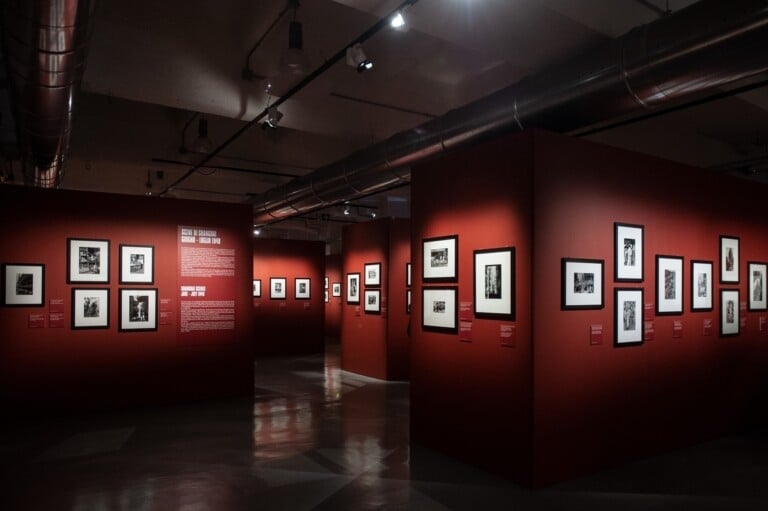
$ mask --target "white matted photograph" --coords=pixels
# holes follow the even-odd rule
[[[700,311],[711,311],[713,308],[713,286],[712,282],[713,272],[713,265],[712,261],[693,260],[691,262],[691,311],[695,312]]]
[[[720,335],[723,337],[739,335],[740,331],[739,290],[733,289],[720,289]]]
[[[683,257],[663,255],[656,255],[656,315],[675,315],[683,313]]]
[[[261,280],[259,279],[254,279],[253,282],[253,297],[261,297],[261,292],[262,294],[261,287]]]
[[[724,283],[735,284],[739,283],[739,237],[720,235],[720,283]]]
[[[306,300],[311,298],[311,278],[295,278],[295,299],[302,300]]]
[[[615,281],[620,282],[642,282],[644,279],[643,251],[644,239],[644,226],[632,224],[614,223],[614,243],[615,247],[614,258]]]
[[[366,263],[364,266],[364,282],[366,287],[377,287],[381,285],[381,263]]]
[[[109,328],[109,298],[110,290],[106,288],[72,288],[71,313],[71,325],[72,329],[104,329]]]
[[[110,244],[109,240],[67,238],[67,283],[109,283],[109,260]]]
[[[287,299],[287,278],[283,277],[270,277],[270,299]]]
[[[367,313],[381,313],[380,296],[380,289],[366,289],[364,293],[364,311]]]
[[[474,250],[474,314],[478,317],[491,317],[499,319],[514,319],[515,306],[514,293],[514,272],[515,252],[513,247],[503,247],[490,249]]]
[[[426,282],[454,282],[458,280],[458,235],[449,236],[424,239],[422,245],[422,280]]]
[[[339,282],[334,282],[336,283],[332,283],[332,296],[335,297],[340,297],[341,295],[341,283]]]
[[[409,261],[407,264],[406,262],[406,287],[411,287],[412,283],[412,276],[411,278],[412,272],[412,265]]]
[[[129,245],[121,244],[119,254],[120,276],[119,280],[120,284],[154,284],[154,246],[148,245]]]
[[[768,264],[763,262],[748,262],[749,293],[748,308],[751,311],[763,311],[768,310],[768,302],[766,298],[766,272],[768,268]]]
[[[600,309],[604,308],[604,261],[595,259],[563,258],[561,262],[561,310]]]
[[[452,333],[458,332],[457,287],[430,287],[428,288],[422,288],[422,326],[424,330]]]
[[[619,347],[637,345],[642,344],[644,340],[643,301],[643,288],[615,288],[614,346]]]
[[[157,289],[153,288],[131,289],[121,288],[119,298],[119,330],[124,332],[129,331],[137,332],[142,331],[153,331],[157,330]]]
[[[354,304],[360,304],[360,273],[347,273],[347,288],[346,299],[347,303]]]
[[[44,305],[45,277],[44,264],[8,263],[2,264],[2,279],[3,297],[2,306],[8,306],[35,307]]]

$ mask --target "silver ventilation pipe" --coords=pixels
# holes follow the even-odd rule
[[[410,166],[446,151],[504,133],[535,127],[565,133],[611,120],[625,119],[723,92],[717,88],[768,71],[768,0],[702,0],[687,8],[631,31],[597,50],[522,80],[515,84],[371,146],[254,198],[254,224],[262,225],[391,188],[410,181]]]
[[[16,119],[21,150],[25,184],[50,188],[59,187],[69,145],[73,108],[84,70],[87,43],[96,0],[3,0],[2,9],[3,42],[12,89]]]

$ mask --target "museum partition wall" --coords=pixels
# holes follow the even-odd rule
[[[268,239],[255,238],[253,242],[253,307],[255,318],[254,343],[257,356],[280,356],[319,353],[324,351],[324,284],[325,250],[323,242],[315,241]]]
[[[101,409],[131,405],[145,405],[251,393],[253,375],[251,338],[253,317],[249,299],[252,213],[247,206],[69,191],[4,186],[0,188],[0,211],[4,220],[0,259],[2,266],[2,305],[0,309],[0,395],[3,402],[35,411]]]
[[[409,378],[410,286],[410,224],[408,220],[387,218],[344,226],[342,244],[342,320],[341,325],[342,369],[384,380],[405,380]]]
[[[342,295],[342,289],[341,254],[332,254],[325,257],[325,276],[327,283],[325,309],[325,334],[327,339],[339,342],[341,333],[341,316],[343,300]]]
[[[541,486],[628,460],[681,447],[766,421],[768,338],[765,282],[768,257],[768,211],[765,207],[766,186],[671,162],[543,132],[535,131],[496,139],[422,165],[412,172],[413,315],[411,357],[412,393],[412,440],[530,485]]]

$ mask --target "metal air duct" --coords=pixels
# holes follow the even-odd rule
[[[534,127],[560,132],[566,132],[616,119],[630,118],[669,106],[678,105],[722,92],[717,88],[768,71],[768,0],[703,0],[685,9],[635,29],[594,51],[559,66],[528,77],[513,85],[383,141],[254,198],[254,224],[264,224],[390,188],[410,180],[410,166],[448,150],[504,133]]]
[[[3,41],[11,83],[23,165],[25,184],[51,188],[59,186],[68,149],[74,102],[83,75],[87,43],[96,0],[4,0],[2,6]]]

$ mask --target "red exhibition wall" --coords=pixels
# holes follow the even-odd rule
[[[343,300],[343,296],[333,296],[333,288],[336,283],[339,288],[343,288],[341,267],[342,261],[341,254],[326,255],[325,262],[325,274],[328,279],[328,300],[325,304],[325,333],[326,337],[335,341],[339,341],[341,334],[341,316]]]
[[[45,275],[43,307],[0,307],[0,395],[3,402],[32,411],[104,409],[252,393],[252,315],[249,294],[252,213],[247,206],[69,191],[4,186],[0,188],[0,211],[5,219],[0,259],[4,263],[43,263]],[[68,238],[109,240],[107,283],[68,283]],[[155,316],[156,331],[119,331],[123,327],[134,327],[120,309],[122,292],[132,289],[142,293],[157,289],[157,305],[149,314]],[[152,245],[154,282],[121,284],[120,245]],[[100,319],[109,322],[107,328],[73,329],[73,294],[76,289],[108,294],[108,307],[101,302]],[[106,258],[101,254],[102,268]]]
[[[284,356],[324,352],[324,276],[325,260],[324,243],[317,241],[266,239],[253,239],[253,279],[261,281],[261,297],[253,297],[253,308],[255,316],[255,328],[253,334],[256,354],[263,356]],[[270,278],[285,278],[287,286],[285,299],[270,299]],[[296,299],[296,278],[310,278],[310,299]]]
[[[414,284],[414,318],[421,317],[420,283],[422,238],[458,234],[459,251],[459,301],[472,301],[472,249],[511,245],[516,247],[516,340],[513,348],[499,345],[498,321],[471,318],[471,342],[461,342],[462,335],[426,332],[415,323],[412,340],[412,440],[533,486],[542,486],[629,460],[700,442],[768,419],[764,405],[768,392],[768,339],[766,311],[747,312],[747,261],[768,261],[768,211],[764,210],[766,186],[650,157],[543,132],[534,131],[499,138],[422,165],[412,173]],[[561,258],[583,258],[604,260],[603,308],[592,310],[561,310]],[[644,225],[644,281],[614,283],[614,222]],[[614,292],[615,288],[643,288],[645,343],[614,348]],[[655,315],[656,254],[683,256],[683,314],[669,316]],[[713,311],[691,312],[690,260],[713,261]],[[719,336],[719,289],[739,289],[743,324],[738,337]],[[719,235],[740,237],[740,284],[719,284]],[[441,182],[439,200],[434,200],[436,182]]]
[[[373,221],[345,226],[343,231],[342,278],[342,323],[341,333],[342,355],[342,369],[384,380],[407,380],[409,376],[409,329],[410,315],[406,309],[406,263],[410,261],[410,226],[408,220],[396,219],[381,219]],[[360,273],[360,303],[346,303],[347,277],[351,273]],[[380,289],[380,313],[364,312],[364,289]],[[364,268],[367,263],[381,263],[380,286],[364,286]]]
[[[421,165],[412,171],[412,228],[413,286],[411,356],[411,437],[413,441],[522,482],[528,482],[531,462],[532,379],[531,302],[531,168],[532,163],[531,140],[525,137],[498,140]],[[458,282],[438,285],[458,287],[458,303],[473,308],[473,250],[515,246],[515,320],[477,319],[466,313],[462,315],[471,330],[468,341],[461,341],[458,334],[427,331],[422,328],[422,288],[436,286],[422,283],[422,239],[458,235]],[[501,338],[501,329],[510,325],[514,326],[514,339]]]

